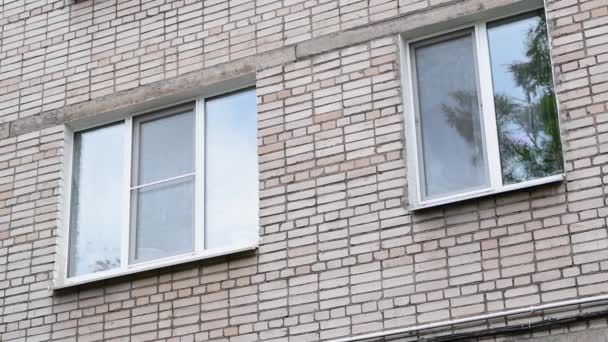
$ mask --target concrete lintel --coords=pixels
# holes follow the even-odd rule
[[[371,40],[383,37],[400,34],[408,38],[425,35],[431,32],[438,32],[452,27],[459,26],[486,18],[498,16],[502,14],[516,13],[542,7],[542,0],[495,0],[489,3],[478,0],[461,0],[445,2],[430,9],[426,8],[418,12],[347,31],[337,32],[297,44],[296,49],[296,57],[300,59],[323,53],[340,48],[367,42]]]
[[[162,80],[135,88],[88,101],[66,106],[29,117],[23,118],[10,122],[10,130],[6,136],[14,136],[56,125],[65,123],[76,129],[80,129],[114,121],[123,118],[127,115],[177,104],[192,100],[199,96],[212,96],[246,87],[255,86],[255,73],[260,70],[287,63],[295,60],[295,46],[288,47],[250,56],[230,62],[214,66],[169,79]],[[0,127],[0,136],[4,135]]]
[[[406,38],[418,36],[465,24],[501,14],[515,13],[541,7],[544,0],[496,0],[484,3],[480,0],[456,0],[443,2],[433,8],[346,31],[338,32],[274,50],[250,56],[190,73],[88,101],[48,111],[41,114],[12,121],[8,133],[0,128],[0,136],[14,136],[52,126],[67,123],[77,128],[114,121],[130,113],[157,108],[190,100],[199,95],[218,95],[213,89],[224,91],[255,85],[255,72],[264,69],[383,37],[400,34]]]
[[[515,337],[513,342],[581,342],[585,341],[592,342],[608,342],[608,329],[604,328],[598,329],[586,329],[581,331],[569,332],[553,335],[534,338]]]

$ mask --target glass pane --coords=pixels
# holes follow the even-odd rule
[[[206,182],[205,213],[206,249],[233,245],[240,243],[257,241],[258,231],[258,184],[256,102],[255,89],[209,100],[206,103],[205,135],[206,143],[206,165],[205,174]]]
[[[118,124],[75,134],[72,185],[71,191],[69,261],[68,277],[70,277],[112,269],[120,266],[120,241],[121,221],[123,206],[122,197],[124,172],[124,124]]]
[[[416,72],[420,136],[422,163],[422,171],[423,198],[430,198],[487,187],[489,183],[478,101],[474,40],[472,33],[464,33],[445,40],[416,47],[414,51]]]
[[[180,254],[193,251],[194,245],[194,175],[133,190],[132,206],[136,211],[135,254],[132,259],[139,261],[151,260]]]
[[[550,175],[560,172],[562,168],[561,151],[557,119],[557,111],[553,86],[545,21],[543,17],[534,15],[500,22],[488,26],[488,35],[492,72],[496,116],[501,157],[503,184],[509,184]]]
[[[194,134],[195,130],[194,113],[190,111],[185,113],[157,118],[143,117],[139,127],[139,165],[137,173],[139,178],[137,184],[144,184],[194,172]]]

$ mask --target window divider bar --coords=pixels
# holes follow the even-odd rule
[[[476,25],[475,29],[478,69],[480,88],[481,105],[486,145],[486,149],[491,188],[498,188],[503,186],[497,123],[495,109],[493,85],[491,65],[486,23],[481,23]]]
[[[203,252],[205,248],[205,98],[201,97],[196,100],[195,107],[195,170],[196,174],[195,179],[195,206],[194,221],[195,225],[194,230],[194,248],[196,252]]]
[[[196,174],[196,172],[191,172],[186,174],[185,174],[156,181],[144,184],[131,187],[130,186],[130,190],[134,190],[146,187],[164,183],[192,176]]]
[[[125,118],[125,131],[124,144],[125,148],[124,155],[124,168],[123,172],[124,176],[123,208],[123,227],[121,231],[121,256],[120,269],[124,271],[128,269],[130,250],[130,239],[131,229],[130,225],[131,219],[131,188],[132,148],[133,122],[132,117]]]

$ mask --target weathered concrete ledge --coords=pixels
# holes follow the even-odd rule
[[[298,59],[361,43],[382,37],[400,34],[407,38],[414,37],[477,21],[482,12],[487,16],[499,15],[503,13],[515,13],[527,11],[536,8],[541,8],[543,4],[542,0],[519,0],[515,1],[509,0],[494,0],[490,5],[479,0],[464,0],[456,4],[452,3],[448,6],[438,6],[404,16],[395,18],[346,31],[338,32],[296,44],[296,55]]]
[[[10,128],[6,134],[7,127],[0,127],[0,137],[4,132],[7,137],[14,136],[60,124],[73,124],[77,127],[85,125],[91,121],[100,123],[114,120],[128,112],[134,112],[151,109],[169,103],[178,104],[203,93],[213,95],[221,92],[225,89],[244,84],[251,86],[255,85],[255,71],[283,64],[295,60],[295,47],[291,46],[285,48],[271,51],[247,57],[227,63],[214,66],[169,79],[159,81],[135,88],[88,101],[44,112],[39,115],[23,118],[10,122]]]
[[[444,1],[431,8],[346,31],[338,32],[274,50],[246,57],[193,72],[91,100],[44,112],[38,115],[19,119],[0,125],[0,138],[11,137],[65,123],[78,127],[113,121],[130,113],[149,110],[172,103],[177,104],[191,99],[200,94],[214,95],[244,85],[255,86],[255,71],[280,65],[375,39],[398,34],[408,37],[418,36],[430,31],[436,32],[444,28],[462,25],[476,20],[477,14],[483,12],[487,15],[523,11],[542,6],[542,0],[495,0],[489,4],[478,0],[463,0],[458,2]]]

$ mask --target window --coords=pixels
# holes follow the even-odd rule
[[[413,208],[426,207],[454,201],[562,179],[563,166],[547,34],[544,15],[539,11],[496,21],[476,24],[453,32],[407,43],[405,48],[406,112],[409,134],[415,142],[408,144],[409,173],[411,194],[410,199]]]
[[[68,249],[65,272],[66,284],[101,278],[256,247],[258,237],[258,202],[256,106],[255,90],[247,90],[215,98],[201,99],[192,104],[132,117],[116,123],[74,133],[69,201],[69,233],[66,239]]]

